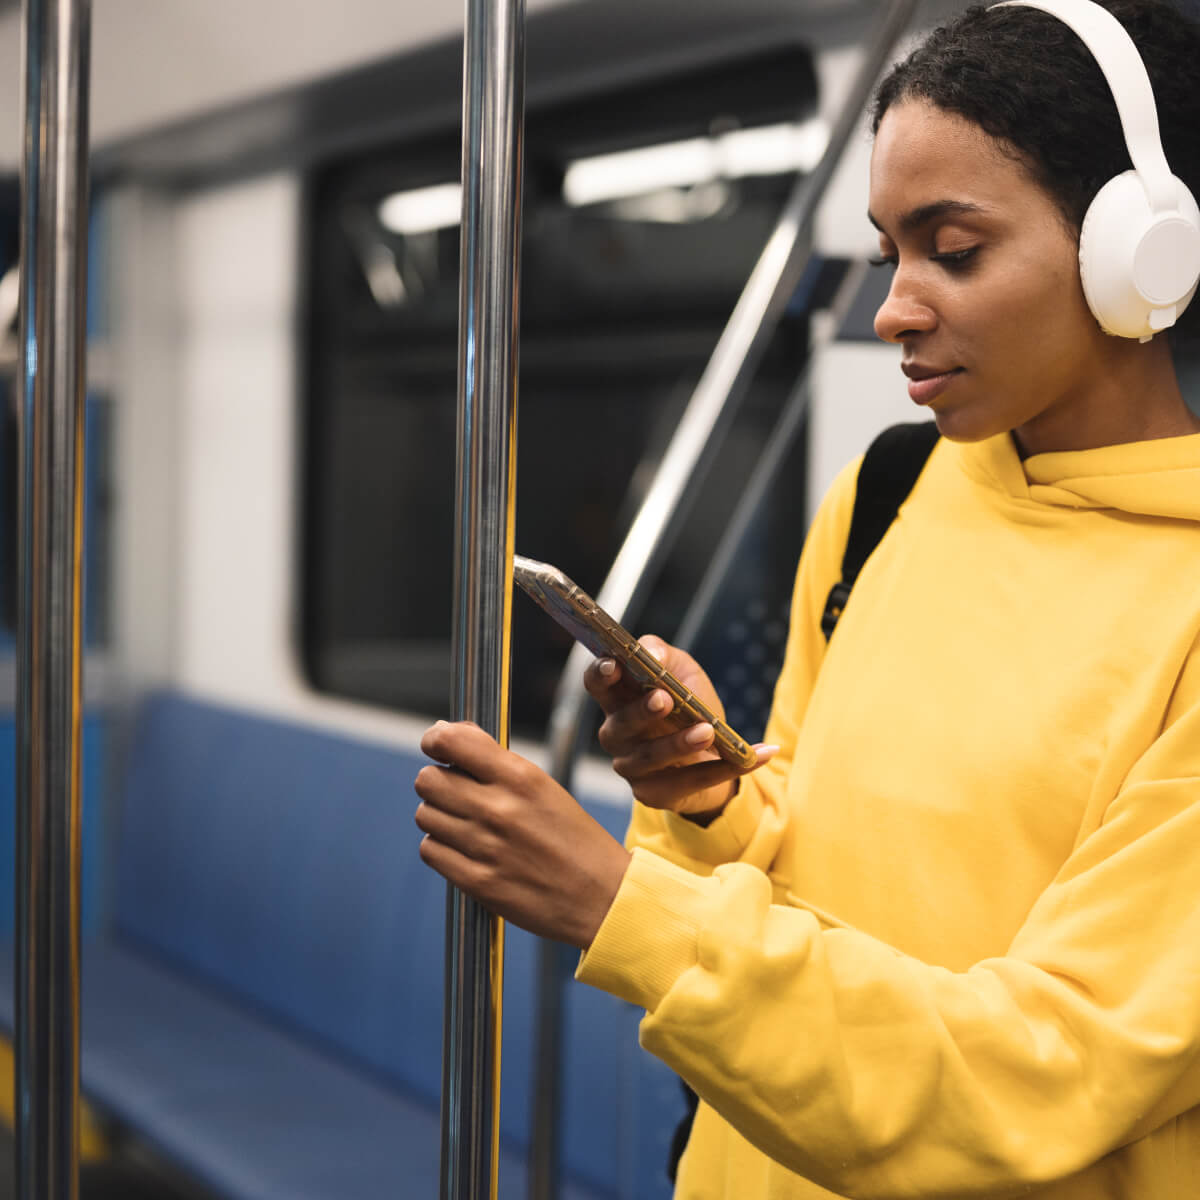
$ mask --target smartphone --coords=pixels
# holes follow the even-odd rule
[[[758,758],[752,746],[691,693],[675,676],[668,671],[629,633],[568,577],[554,566],[518,555],[514,557],[514,579],[522,589],[578,641],[597,657],[609,657],[617,661],[628,676],[647,690],[661,688],[672,696],[675,705],[667,718],[681,727],[707,721],[714,729],[713,748],[727,761],[745,769],[755,766]]]

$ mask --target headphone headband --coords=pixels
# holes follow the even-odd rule
[[[1041,10],[1057,18],[1073,30],[1085,44],[1103,73],[1116,104],[1130,158],[1143,184],[1152,210],[1158,213],[1176,208],[1177,192],[1161,141],[1153,90],[1141,56],[1127,31],[1115,16],[1090,0],[1004,0],[992,7],[1024,6]]]

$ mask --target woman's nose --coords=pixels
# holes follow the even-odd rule
[[[876,313],[874,327],[877,336],[886,342],[899,343],[916,334],[929,332],[935,327],[937,319],[933,309],[914,287],[910,276],[901,269],[896,268],[887,297]]]

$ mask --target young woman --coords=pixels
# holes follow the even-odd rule
[[[1130,165],[1113,97],[1091,54],[1063,22],[1027,7],[973,9],[931,37],[886,78],[877,96],[869,207],[893,279],[875,328],[899,347],[910,394],[944,434],[897,519],[865,567],[828,646],[818,625],[845,546],[858,464],[843,472],[815,519],[798,570],[788,650],[759,767],[740,778],[708,751],[711,728],[672,729],[664,693],[638,694],[610,661],[589,668],[587,686],[607,713],[600,740],[637,798],[627,849],[610,840],[553,781],[470,725],[436,724],[423,743],[436,763],[417,777],[424,860],[517,924],[584,949],[577,977],[646,1008],[641,1042],[689,1081],[702,1100],[679,1176],[678,1196],[700,1198],[1011,1196],[1173,1200],[1200,1195],[1200,424],[1180,396],[1170,344],[1200,322],[1198,303],[1171,334],[1146,341],[1104,333],[1084,298],[1079,271],[1080,221],[1098,188]],[[1175,173],[1200,191],[1200,32],[1155,0],[1108,0],[1139,48],[1155,88],[1166,154]],[[712,685],[687,654],[649,638],[668,666],[716,708]]]

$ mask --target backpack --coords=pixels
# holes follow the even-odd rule
[[[935,422],[919,422],[894,425],[877,436],[866,451],[857,476],[856,492],[850,527],[841,565],[841,579],[831,588],[820,623],[821,630],[828,642],[844,609],[860,571],[893,522],[901,505],[911,492],[937,442],[939,435]],[[697,1095],[682,1081],[687,1106],[685,1114],[673,1135],[667,1167],[668,1180],[675,1183],[678,1165],[689,1138],[698,1102]]]
[[[820,623],[823,634],[828,641],[847,602],[854,583],[865,562],[883,538],[918,479],[939,437],[936,424],[932,422],[897,424],[879,433],[866,452],[858,473],[852,518],[841,568],[841,579],[830,591]]]

